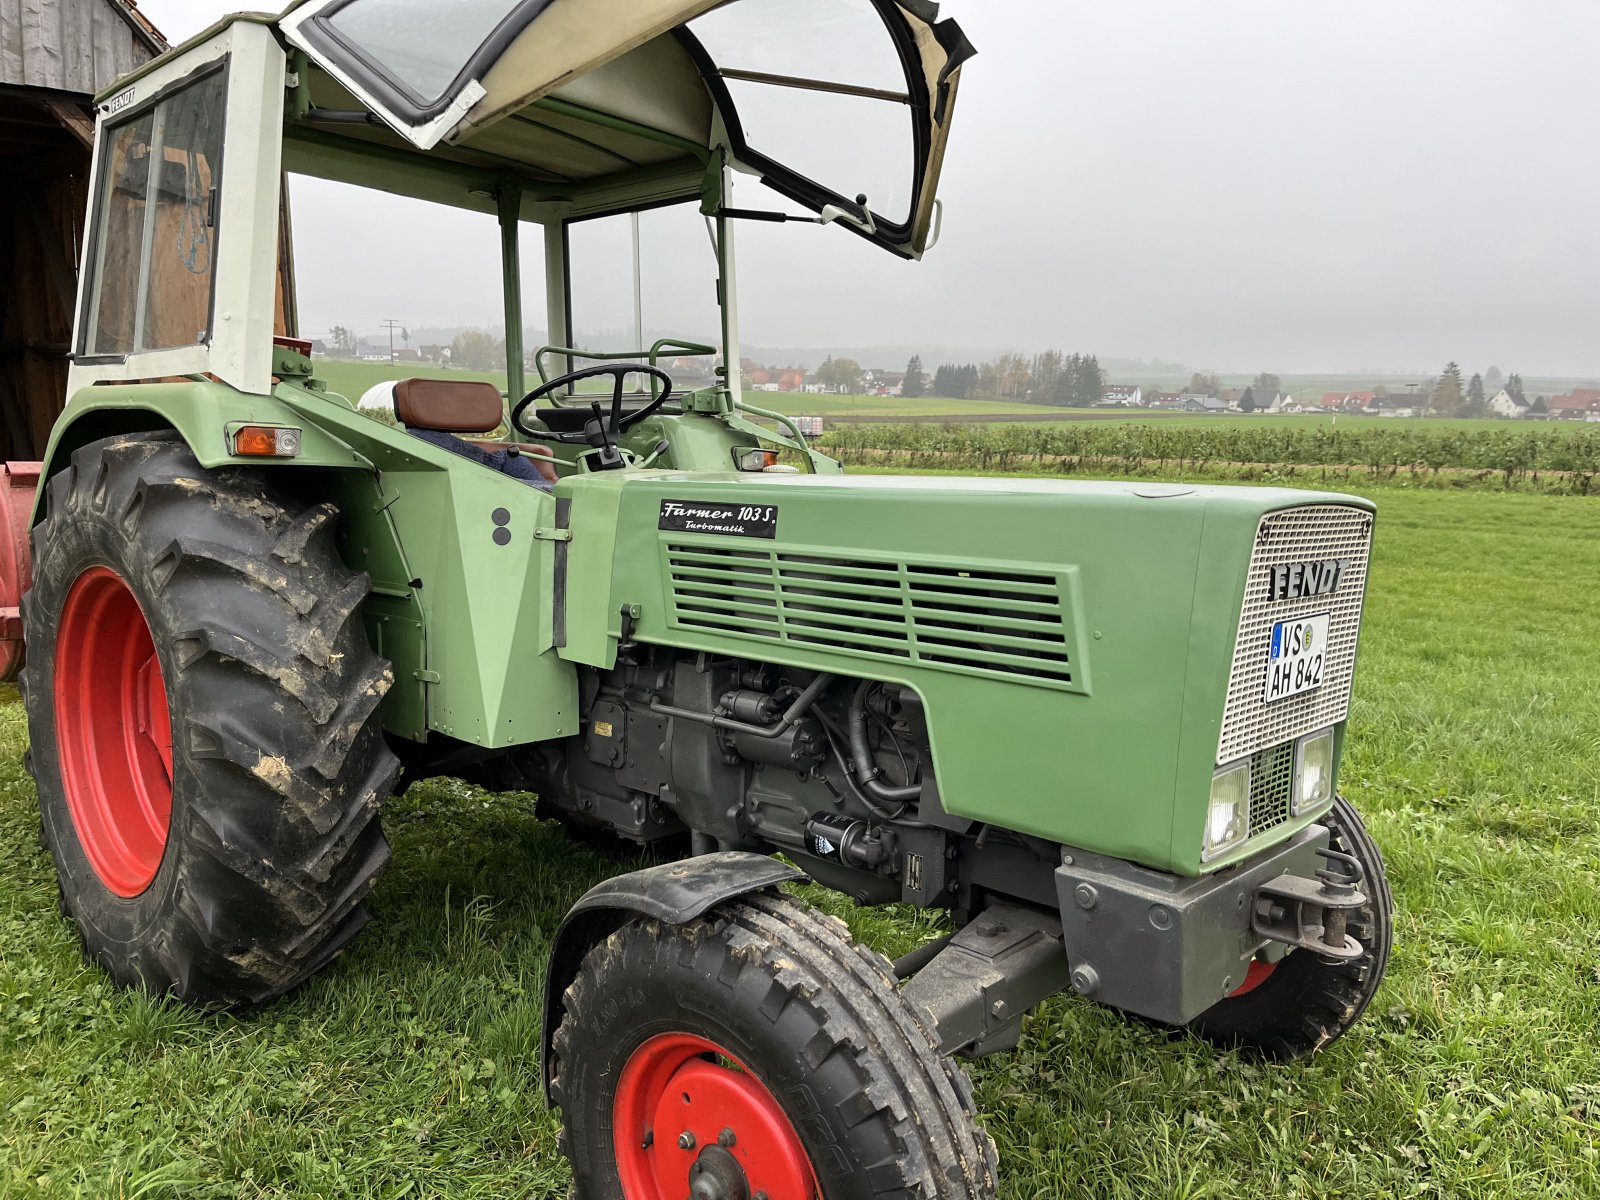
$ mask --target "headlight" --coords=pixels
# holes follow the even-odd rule
[[[1332,799],[1334,730],[1328,729],[1302,737],[1295,747],[1294,780],[1291,802],[1291,815],[1300,816],[1321,808]]]
[[[1250,773],[1249,760],[1220,770],[1213,777],[1201,861],[1210,861],[1241,844],[1248,836]]]

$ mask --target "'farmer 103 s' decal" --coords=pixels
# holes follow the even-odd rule
[[[1271,567],[1269,599],[1273,601],[1286,601],[1331,595],[1338,590],[1348,560],[1323,560],[1278,564]]]
[[[658,528],[662,530],[693,533],[753,537],[772,539],[776,537],[779,510],[777,506],[693,501],[662,500]]]

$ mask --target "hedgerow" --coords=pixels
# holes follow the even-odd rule
[[[1416,425],[1347,428],[1217,427],[1084,422],[1055,425],[968,426],[958,425],[869,425],[835,428],[823,438],[826,450],[850,465],[1080,475],[1184,475],[1236,479],[1298,479],[1476,486],[1591,494],[1600,482],[1600,428],[1431,429]]]

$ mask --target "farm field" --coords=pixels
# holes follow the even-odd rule
[[[1164,428],[1200,427],[1213,428],[1364,428],[1487,429],[1567,433],[1583,430],[1581,422],[1520,422],[1460,419],[1396,419],[1344,414],[1235,414],[1220,416],[1164,412],[1058,408],[1007,401],[863,396],[835,396],[750,392],[748,403],[792,415],[824,416],[842,424],[854,418],[877,422],[899,418],[933,422],[994,421],[1007,427],[1007,417],[1028,418],[1018,424],[1138,423]],[[315,373],[329,388],[355,402],[375,383],[413,376],[490,381],[505,389],[505,372],[457,370],[432,364],[388,363],[321,358],[315,360]],[[530,374],[530,388],[537,379]]]
[[[829,429],[873,428],[888,425],[966,425],[985,430],[1016,428],[1043,429],[1066,427],[1105,426],[1141,427],[1164,430],[1189,428],[1215,430],[1368,430],[1451,432],[1492,430],[1517,436],[1570,435],[1596,432],[1595,424],[1569,420],[1541,421],[1458,418],[1388,418],[1359,414],[1201,414],[1140,410],[1062,409],[1027,406],[1027,412],[1002,408],[997,412],[975,409],[988,401],[938,401],[942,404],[960,404],[967,411],[957,414],[915,413],[885,413],[829,414]],[[808,415],[809,410],[797,400],[776,406],[792,415]],[[896,402],[907,405],[926,403],[919,400]]]
[[[752,392],[746,397],[751,404],[796,415],[961,418],[975,413],[1002,416],[1058,411],[1027,404],[933,398],[902,399],[897,397],[831,396]],[[507,380],[504,371],[477,372],[440,367],[433,364],[383,363],[320,358],[315,361],[316,375],[327,383],[329,389],[355,401],[374,384],[411,375],[442,378],[487,380],[504,389]],[[537,383],[537,376],[530,372],[529,387]]]
[[[1389,862],[1398,910],[1398,945],[1388,982],[1362,1025],[1318,1060],[1300,1068],[1266,1068],[1163,1034],[1077,999],[1057,999],[1030,1019],[1023,1048],[972,1068],[985,1121],[1001,1147],[1005,1198],[1483,1197],[1600,1195],[1600,1080],[1592,1050],[1600,1005],[1600,640],[1591,635],[1600,502],[1578,497],[1377,489],[1381,517],[1343,787],[1368,817]],[[56,911],[52,868],[39,846],[22,711],[12,689],[0,689],[0,1197],[563,1197],[567,1174],[536,1084],[542,954],[567,905],[615,866],[534,818],[529,796],[492,796],[451,780],[431,781],[392,803],[386,820],[396,856],[372,903],[375,922],[340,962],[291,998],[246,1016],[209,1015],[114,990],[80,960],[75,933]],[[932,917],[856,910],[819,889],[811,897],[850,921],[861,937],[894,956],[937,929]]]
[[[1492,430],[1522,434],[1548,433],[1569,434],[1583,431],[1585,423],[1574,421],[1519,421],[1461,418],[1388,418],[1358,414],[1238,414],[1216,415],[1142,411],[1138,410],[1107,413],[1103,410],[1045,410],[1064,414],[1057,420],[1045,424],[1072,424],[1081,422],[1139,424],[1160,428],[1289,429],[1372,429],[1445,431]]]
[[[1449,428],[1444,422],[1390,421],[1364,425],[1249,426],[1242,424],[1089,423],[1048,425],[968,426],[926,424],[839,426],[827,432],[822,446],[849,465],[871,469],[970,470],[1001,473],[1028,472],[1060,475],[1161,477],[1176,470],[1215,480],[1286,482],[1304,486],[1353,486],[1365,482],[1416,486],[1513,488],[1591,494],[1600,484],[1600,428],[1584,423],[1550,423],[1530,427],[1508,422]]]

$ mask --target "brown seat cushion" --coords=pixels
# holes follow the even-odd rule
[[[412,378],[397,382],[394,389],[395,416],[405,427],[453,433],[488,433],[499,427],[504,419],[503,402],[498,389],[489,382]]]

